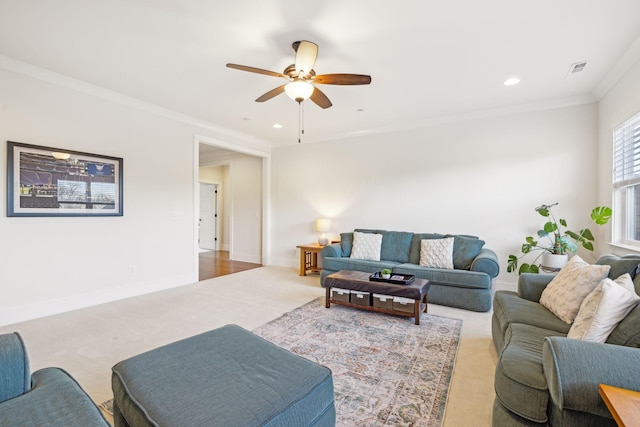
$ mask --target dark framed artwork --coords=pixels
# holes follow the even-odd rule
[[[7,217],[59,216],[123,216],[123,158],[114,157],[8,141],[7,150]]]

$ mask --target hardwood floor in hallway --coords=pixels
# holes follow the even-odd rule
[[[229,251],[208,251],[199,253],[199,280],[204,280],[229,274],[261,267],[261,264],[257,264],[231,260],[229,258]]]

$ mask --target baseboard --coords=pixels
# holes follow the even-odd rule
[[[142,282],[93,292],[46,300],[24,305],[11,307],[0,310],[0,326],[5,326],[17,323],[67,312],[146,294],[193,283],[193,275],[189,274],[174,277],[162,280],[155,280],[151,282]]]

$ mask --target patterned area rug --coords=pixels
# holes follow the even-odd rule
[[[422,314],[420,325],[415,325],[412,319],[404,318],[335,305],[328,309],[324,308],[324,298],[319,298],[258,328],[253,332],[278,345],[308,359],[330,368],[333,374],[338,426],[442,426],[448,392],[461,332],[462,320],[426,314]]]

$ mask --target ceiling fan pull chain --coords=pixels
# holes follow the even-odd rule
[[[302,142],[301,141],[301,135],[303,134],[302,123],[302,102],[298,102],[299,107],[299,111],[298,130],[298,143]]]

